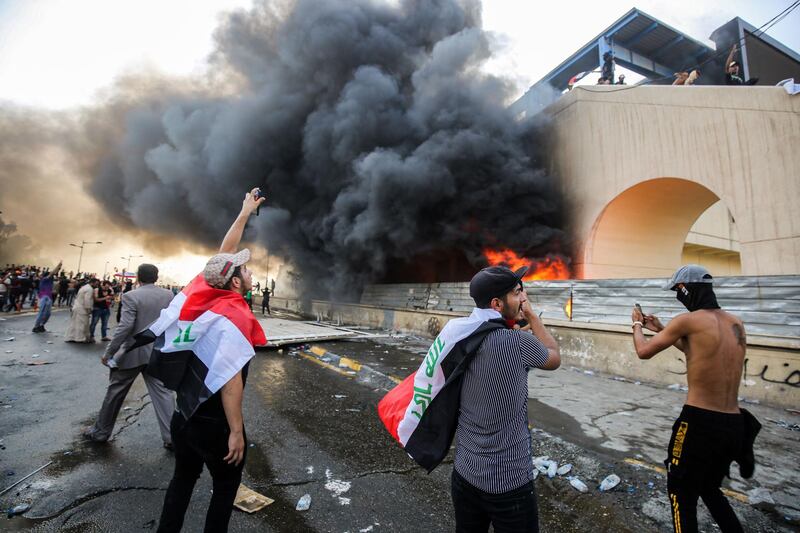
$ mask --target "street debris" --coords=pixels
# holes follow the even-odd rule
[[[580,492],[584,493],[588,492],[588,488],[585,483],[582,482],[579,478],[575,477],[570,477],[569,480],[571,486]]]
[[[30,362],[26,363],[26,366],[39,366],[51,364],[52,364],[56,363],[52,361],[36,361],[34,362]]]
[[[24,481],[45,468],[50,465],[54,461],[49,461],[49,462],[30,473],[17,481],[11,485],[0,491],[0,497],[7,492],[15,486]],[[16,473],[12,471],[7,469],[6,474],[12,476]]]
[[[2,340],[6,341],[14,341],[15,339],[15,337],[9,337]]]
[[[334,497],[338,498],[340,505],[349,505],[351,500],[348,498],[341,496],[351,489],[351,483],[346,481],[334,479],[330,470],[326,468],[326,478],[325,489],[333,493]]]
[[[334,398],[339,399],[345,398],[348,396],[341,394],[336,394],[335,393]]]
[[[618,485],[621,481],[619,477],[615,474],[610,474],[600,483],[599,488],[602,491],[608,491],[612,489]]]
[[[560,476],[562,476],[570,472],[572,468],[572,464],[567,463],[561,466],[557,469],[556,473]]]
[[[315,466],[311,465],[307,467],[306,468],[306,472],[309,474],[313,474],[314,472],[314,467]]]
[[[23,503],[25,504],[20,504],[8,509],[7,512],[7,518],[11,518],[16,515],[24,513],[31,508],[31,504]]]
[[[552,478],[556,476],[558,465],[556,461],[550,461],[550,463],[548,466],[547,472],[548,478]]]
[[[752,505],[756,505],[762,503],[771,504],[775,503],[773,498],[769,490],[765,488],[761,487],[757,487],[747,492],[748,502]]]
[[[251,514],[258,511],[271,504],[275,501],[247,487],[243,484],[240,484],[238,488],[234,503],[234,507]]]
[[[309,509],[311,502],[311,498],[310,494],[304,494],[299,500],[296,505],[296,511],[305,511]]]
[[[10,354],[13,353],[13,350],[6,350],[5,352],[6,354]]]
[[[769,418],[766,418],[766,420],[775,424],[780,427],[781,427],[790,431],[800,431],[800,424],[796,423],[792,424],[784,420],[777,420]]]
[[[40,357],[40,354],[36,353],[31,355],[32,358],[36,358]]]

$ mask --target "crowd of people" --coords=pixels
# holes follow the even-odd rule
[[[127,278],[99,279],[96,274],[88,272],[63,272],[60,263],[54,267],[7,263],[0,274],[0,312],[17,314],[27,311],[38,311],[38,316],[33,330],[36,334],[44,332],[52,308],[71,308],[73,315],[67,333],[67,342],[95,342],[96,327],[100,325],[101,340],[108,341],[109,323],[112,312],[116,312],[116,322],[120,321],[122,309],[121,295],[134,289],[134,280]],[[182,289],[178,286],[167,286],[174,296]]]
[[[724,64],[724,75],[725,85],[741,86],[746,85],[754,85],[758,83],[758,78],[750,78],[746,80],[740,76],[740,63],[734,59],[736,53],[739,49],[737,45],[733,45]],[[619,74],[615,82],[615,70],[616,62],[613,53],[609,51],[604,53],[603,58],[603,63],[601,67],[601,74],[597,81],[597,85],[626,85],[625,78],[625,74]],[[672,85],[681,85],[686,86],[693,85],[701,76],[701,68],[695,68],[674,73],[674,80]],[[573,79],[577,80],[588,72],[577,76]],[[574,84],[570,82],[570,87]]]
[[[39,310],[39,290],[42,279],[52,275],[55,269],[51,272],[50,268],[31,265],[6,264],[0,276],[0,311],[5,312],[14,312],[21,313],[24,309]],[[70,307],[78,289],[88,281],[88,274],[69,272],[70,273],[57,272],[54,277],[52,287],[53,305],[57,307]]]

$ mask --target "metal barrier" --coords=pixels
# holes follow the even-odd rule
[[[543,319],[567,320],[565,306],[572,294],[572,321],[580,323],[629,324],[632,306],[637,301],[646,312],[668,319],[686,310],[676,299],[674,292],[661,290],[666,279],[653,279],[566,280],[525,282],[525,286],[534,307],[543,312]],[[728,277],[714,279],[714,286],[720,306],[738,316],[745,322],[748,333],[761,336],[800,339],[800,276],[760,276],[756,277]],[[468,283],[459,283],[370,285],[365,288],[361,300],[362,304],[401,309],[419,309],[468,313],[475,306],[469,295]]]

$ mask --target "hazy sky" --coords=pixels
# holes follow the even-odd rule
[[[0,101],[53,110],[91,105],[97,91],[109,86],[117,76],[131,71],[154,70],[180,75],[202,74],[207,56],[212,50],[212,35],[221,11],[250,6],[251,0],[139,0],[135,2],[114,0],[0,0]],[[484,27],[495,35],[494,57],[487,66],[488,70],[511,78],[520,93],[632,7],[631,1],[554,2],[522,0],[493,0],[483,3]],[[712,44],[707,38],[712,31],[737,15],[758,27],[788,6],[789,0],[736,0],[714,1],[692,0],[641,0],[636,7],[705,43]],[[124,266],[122,255],[147,253],[139,243],[114,241],[112,227],[106,235],[82,235],[76,231],[75,239],[104,240],[103,251],[87,249],[84,264],[102,273],[106,261]],[[800,8],[767,32],[793,50],[800,50]],[[2,216],[17,223],[20,233],[34,235],[43,229],[35,225],[35,212],[24,212],[0,198]],[[183,269],[199,270],[205,256],[183,250],[162,264],[172,277],[183,278]],[[62,249],[47,250],[54,260],[61,257],[76,264],[78,251],[64,243]],[[91,202],[77,185],[66,184],[62,193],[71,195],[78,204]],[[163,256],[148,259],[164,260]]]
[[[0,95],[0,99],[53,108],[59,108],[91,103],[94,92],[110,83],[116,75],[126,70],[153,67],[170,73],[185,74],[201,71],[212,44],[212,34],[220,11],[249,6],[251,0],[139,0],[135,2],[112,0],[0,0]],[[492,0],[484,3],[484,27],[498,35],[498,49],[489,69],[513,77],[521,92],[633,6],[630,0],[558,2],[519,0]],[[637,7],[701,41],[711,44],[708,37],[713,30],[737,15],[758,27],[789,5],[789,0],[641,0]],[[797,9],[768,33],[796,51],[800,48],[800,9]]]

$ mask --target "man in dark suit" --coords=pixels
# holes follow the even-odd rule
[[[154,286],[158,278],[158,270],[155,265],[143,264],[138,267],[137,276],[140,287],[122,295],[122,315],[113,337],[101,359],[102,363],[110,368],[109,384],[105,398],[95,423],[84,431],[84,437],[95,442],[106,442],[111,435],[118,414],[125,398],[136,377],[141,373],[149,393],[158,421],[164,447],[171,450],[170,420],[175,408],[175,400],[172,392],[165,388],[161,381],[145,372],[152,350],[152,344],[126,351],[134,342],[133,335],[145,329],[159,317],[161,310],[169,305],[173,297],[171,291]]]

